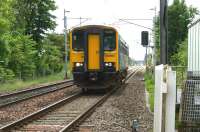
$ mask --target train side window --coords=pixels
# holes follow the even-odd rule
[[[126,55],[128,55],[128,48],[125,46],[124,41],[123,43],[120,39],[119,42],[120,40],[120,46],[121,44],[120,48],[122,53]]]
[[[82,31],[77,31],[73,33],[72,38],[72,46],[73,50],[77,51],[81,51],[84,50],[84,32]]]
[[[115,50],[116,46],[116,38],[115,31],[109,30],[105,30],[104,33],[103,41],[104,45],[104,50],[108,51]]]

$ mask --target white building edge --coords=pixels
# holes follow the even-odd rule
[[[188,25],[188,71],[192,73],[193,76],[198,76],[200,72],[200,18],[196,18],[193,22]]]

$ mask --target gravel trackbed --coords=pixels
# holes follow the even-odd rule
[[[137,119],[139,123],[139,132],[150,132],[152,131],[153,123],[153,115],[146,106],[145,88],[144,81],[142,81],[143,77],[143,73],[138,73],[137,75],[129,79],[129,80],[122,89],[120,89],[115,93],[100,107],[82,124],[78,127],[79,131],[106,132],[128,132],[132,131],[131,127],[134,119]]]

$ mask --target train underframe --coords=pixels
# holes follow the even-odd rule
[[[122,70],[124,71],[114,72],[100,72],[96,71],[84,72],[73,72],[74,81],[76,85],[82,89],[82,91],[95,90],[105,89],[109,89],[111,87],[122,83],[122,80],[126,77],[127,73],[127,70]]]

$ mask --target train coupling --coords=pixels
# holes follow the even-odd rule
[[[97,81],[98,77],[98,73],[96,72],[91,72],[93,73],[89,73],[89,79],[92,81]]]

